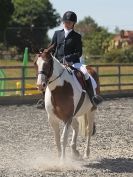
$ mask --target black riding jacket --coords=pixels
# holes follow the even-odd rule
[[[55,31],[55,32],[52,39],[51,45],[54,44],[55,44],[54,51],[54,53],[53,51],[55,57],[62,63],[63,62],[63,58],[68,62],[78,63],[80,62],[80,58],[82,54],[82,46],[81,35],[73,30],[69,33],[67,37],[65,39],[65,33],[64,28],[63,30]]]

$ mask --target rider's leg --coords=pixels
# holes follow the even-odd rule
[[[89,77],[86,81],[87,86],[86,90],[93,105],[97,106],[98,105],[103,101],[102,97],[96,94],[96,90],[94,88],[94,86],[93,86],[91,77]]]
[[[73,67],[77,68],[82,71],[85,76],[86,84],[87,84],[87,88],[86,90],[93,105],[97,106],[97,105],[101,103],[103,99],[98,95],[96,93],[96,89],[97,85],[96,82],[88,72],[86,68],[80,63],[76,63],[72,65],[74,66]]]

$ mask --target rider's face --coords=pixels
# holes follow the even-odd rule
[[[74,25],[75,23],[71,21],[65,21],[64,23],[63,21],[64,27],[65,28],[68,30],[75,28],[74,27]]]

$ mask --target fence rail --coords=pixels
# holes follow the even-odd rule
[[[90,65],[95,68],[99,76],[100,82],[100,87],[102,92],[105,92],[114,90],[120,92],[124,91],[125,90],[127,91],[128,90],[132,92],[133,92],[133,64],[111,64],[105,65]],[[34,69],[34,66],[26,66],[28,67],[20,66],[0,66],[0,70],[5,70],[9,73],[12,71],[10,70],[17,70],[21,71],[21,73],[19,77],[16,73],[16,77],[11,77],[10,74],[9,74],[5,76],[7,77],[0,77],[0,81],[10,82],[13,81],[17,81],[19,80],[21,84],[21,87],[19,88],[7,88],[9,87],[2,89],[0,86],[0,93],[3,92],[20,92],[20,95],[25,95],[26,91],[29,90],[37,90],[36,87],[28,88],[26,86],[26,81],[30,82],[29,81],[31,80],[35,82],[36,80],[35,74],[34,72],[34,76],[25,76],[26,70],[29,70]],[[115,84],[111,79],[110,81],[108,80],[113,78],[115,80]],[[124,88],[122,87],[126,87],[126,89],[122,89]],[[126,81],[129,80],[129,82]],[[115,88],[116,86],[117,88],[117,89]],[[109,89],[104,89],[107,88]],[[104,80],[105,78],[105,82]],[[108,81],[110,82],[107,82]],[[111,88],[108,88],[109,87]],[[128,88],[129,87],[131,88]]]

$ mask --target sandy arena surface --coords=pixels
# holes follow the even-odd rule
[[[57,157],[56,148],[54,141],[53,132],[48,122],[45,110],[36,109],[35,105],[9,106],[0,106],[0,177],[110,177],[114,176],[123,177],[133,177],[133,98],[120,98],[122,99],[117,99],[105,101],[98,109],[96,115],[96,122],[97,130],[96,135],[92,137],[91,142],[91,151],[90,158],[86,160],[76,161],[72,161],[70,154],[70,145],[71,133],[70,131],[69,141],[67,149],[67,158],[65,163],[61,165]],[[85,148],[86,143],[84,138],[79,135],[77,143],[78,149],[82,155]]]

